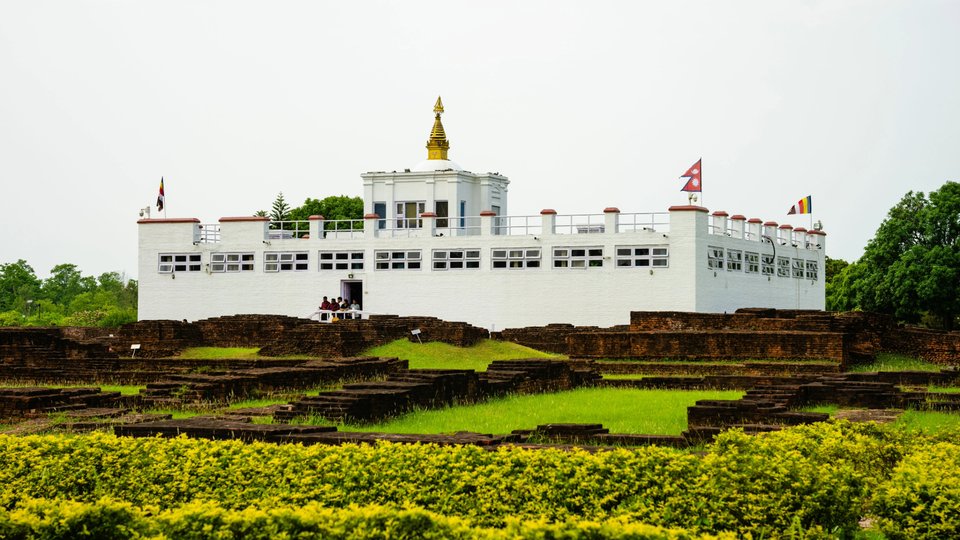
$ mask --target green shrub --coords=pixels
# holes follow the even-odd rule
[[[181,507],[158,512],[153,508],[137,509],[128,504],[105,499],[94,503],[82,503],[31,499],[12,511],[0,510],[0,538],[87,538],[110,539],[143,538],[175,538],[181,540],[219,539],[272,540],[277,538],[322,539],[472,539],[476,538],[489,540],[562,538],[572,540],[584,539],[689,540],[733,540],[734,534],[704,535],[678,529],[670,529],[618,520],[599,522],[572,520],[556,523],[510,519],[503,529],[476,527],[461,519],[441,516],[421,509],[399,509],[374,506],[331,509],[311,502],[302,507],[251,508],[232,510],[211,502],[190,503]]]
[[[225,510],[301,506],[312,503],[331,508],[378,505],[396,509],[417,508],[465,520],[473,526],[504,527],[513,519],[548,522],[624,520],[702,532],[734,531],[768,537],[798,530],[812,536],[855,532],[871,491],[892,472],[905,453],[923,442],[909,443],[901,432],[866,425],[842,422],[818,424],[754,437],[735,431],[724,434],[701,455],[661,447],[595,452],[502,448],[492,451],[476,447],[381,444],[375,445],[309,446],[161,438],[143,439],[119,438],[107,435],[0,437],[0,507],[12,508],[27,498],[63,499],[92,503],[103,497],[169,510],[197,500],[216,502]]]
[[[891,539],[931,539],[960,538],[960,444],[941,442],[919,449],[905,458],[895,469],[890,479],[878,488],[873,501],[872,512],[876,517],[878,528]]]

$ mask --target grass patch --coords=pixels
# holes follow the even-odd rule
[[[228,409],[260,408],[280,404],[286,404],[297,397],[293,397],[291,398],[278,396],[272,398],[250,399],[232,403],[225,408]]]
[[[419,343],[402,339],[366,350],[363,355],[400,358],[408,361],[410,369],[469,369],[484,372],[491,361],[537,358],[565,359],[563,355],[542,352],[513,343],[493,340],[484,340],[472,347],[459,347],[439,342]]]
[[[944,366],[929,362],[910,356],[888,353],[879,353],[874,362],[866,364],[859,364],[850,366],[848,371],[855,372],[873,372],[912,371],[939,372]]]
[[[617,380],[640,380],[651,375],[639,374],[602,374],[602,379]]]
[[[260,348],[255,347],[247,348],[237,347],[233,348],[217,347],[191,347],[184,350],[176,357],[182,359],[200,360],[221,359],[261,359],[258,355]]]
[[[687,407],[702,399],[738,399],[744,394],[739,391],[691,391],[588,388],[548,394],[510,396],[474,405],[453,406],[444,409],[416,411],[382,423],[339,426],[342,431],[356,431],[430,434],[463,431],[497,434],[504,434],[516,429],[531,429],[541,424],[554,423],[600,423],[614,433],[678,435],[687,428]]]
[[[928,392],[945,393],[953,394],[956,393],[960,393],[960,387],[946,387],[930,386],[928,388]]]
[[[0,382],[0,387],[15,388],[49,388],[53,389],[70,388],[99,388],[103,392],[120,392],[121,395],[137,395],[145,386],[141,385],[130,385],[100,384],[95,382],[87,384],[81,383],[62,384],[40,383],[34,383],[17,381],[15,382]]]
[[[830,415],[830,416],[834,416],[840,408],[838,405],[826,404],[820,404],[822,405],[809,406],[798,409],[803,412],[807,412],[826,413]]]
[[[174,420],[185,419],[197,416],[201,414],[200,412],[193,410],[160,409],[151,409],[143,411],[148,414],[170,414]]]
[[[894,425],[899,426],[912,431],[920,432],[924,434],[931,435],[949,431],[956,431],[960,430],[960,415],[954,413],[950,413],[934,411],[928,411],[906,410],[903,414],[899,416]]]

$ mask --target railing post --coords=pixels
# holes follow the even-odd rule
[[[747,222],[747,228],[751,237],[751,240],[756,241],[762,241],[761,235],[762,233],[762,220],[758,218],[750,218]]]
[[[422,226],[422,230],[426,236],[432,237],[436,235],[436,213],[432,212],[425,212],[420,215]]]
[[[729,214],[724,211],[716,211],[712,214],[713,218],[713,228],[710,232],[714,234],[725,235],[727,232],[727,219]]]
[[[619,227],[619,218],[620,210],[615,207],[608,207],[604,209],[604,229],[607,234],[617,234]]]
[[[494,211],[486,210],[480,213],[480,218],[481,222],[480,227],[480,232],[481,236],[488,236],[496,233],[494,232],[493,227],[497,215]]]
[[[364,214],[364,237],[368,239],[377,237],[378,232],[377,229],[377,225],[380,218],[378,214],[374,213]]]
[[[324,239],[324,224],[325,218],[321,215],[312,215],[308,217],[309,223],[309,237],[315,239]]]
[[[768,221],[763,223],[762,230],[763,231],[762,236],[769,238],[770,242],[778,242],[778,236],[777,231],[778,223],[774,221]]]
[[[786,245],[793,245],[793,237],[792,233],[793,229],[792,225],[787,224],[779,225],[779,235],[780,243]]]
[[[556,218],[557,212],[553,209],[544,209],[540,211],[541,217],[541,235],[552,235],[556,234]]]
[[[732,236],[736,238],[744,238],[746,217],[742,215],[735,215],[730,218],[730,224],[732,232]]]

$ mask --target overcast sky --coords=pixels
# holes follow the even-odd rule
[[[828,256],[856,260],[890,207],[909,190],[931,191],[949,180],[960,180],[960,1],[902,1],[506,2],[78,1],[2,0],[0,14],[0,264],[25,258],[43,278],[56,263],[75,263],[86,275],[118,270],[136,278],[138,209],[155,203],[160,177],[165,177],[168,217],[196,217],[205,223],[268,208],[280,190],[294,207],[308,197],[363,194],[360,172],[402,170],[424,160],[435,98],[442,94],[451,158],[472,172],[499,172],[511,178],[509,214],[536,214],[545,207],[563,213],[598,213],[610,205],[627,212],[651,212],[687,202],[679,176],[702,155],[705,207],[808,227],[808,217],[786,216],[789,207],[808,194],[828,236]]]

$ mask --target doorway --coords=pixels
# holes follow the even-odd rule
[[[355,301],[364,309],[364,303],[362,281],[356,280],[341,280],[341,296],[349,302]]]

